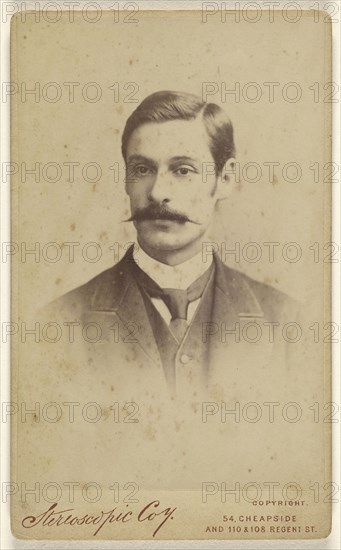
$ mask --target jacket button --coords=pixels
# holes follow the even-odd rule
[[[186,354],[182,354],[180,358],[181,363],[183,364],[187,364],[190,360],[191,358]]]

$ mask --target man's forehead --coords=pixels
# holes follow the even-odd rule
[[[148,122],[136,128],[132,133],[127,145],[127,158],[137,155],[157,160],[166,159],[176,157],[188,157],[196,159],[210,156],[209,138],[204,124],[202,119],[199,117],[195,120],[174,120],[162,122]]]

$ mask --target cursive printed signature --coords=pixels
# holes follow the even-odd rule
[[[59,527],[63,525],[74,526],[93,525],[97,527],[92,536],[96,536],[104,526],[115,522],[126,523],[134,519],[140,522],[153,522],[153,526],[158,524],[152,535],[154,537],[165,524],[168,519],[173,519],[176,508],[167,507],[163,509],[159,500],[152,500],[138,512],[130,510],[118,510],[116,507],[106,512],[102,511],[95,515],[86,514],[81,516],[76,515],[74,508],[70,508],[61,510],[58,509],[58,503],[53,503],[47,510],[36,516],[30,515],[23,518],[22,523],[23,527],[29,529],[33,528],[39,525],[43,527]],[[127,503],[126,508],[130,507]]]

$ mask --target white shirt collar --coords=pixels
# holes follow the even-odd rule
[[[138,266],[162,288],[186,289],[209,268],[213,260],[212,254],[208,260],[209,261],[204,262],[202,253],[200,252],[195,256],[184,262],[175,266],[171,266],[160,262],[147,255],[140,246],[136,251],[136,245],[133,252],[134,259]]]

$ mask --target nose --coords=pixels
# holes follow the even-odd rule
[[[169,179],[165,174],[158,173],[156,176],[152,186],[148,194],[149,200],[159,203],[167,203],[171,201],[171,183]]]

